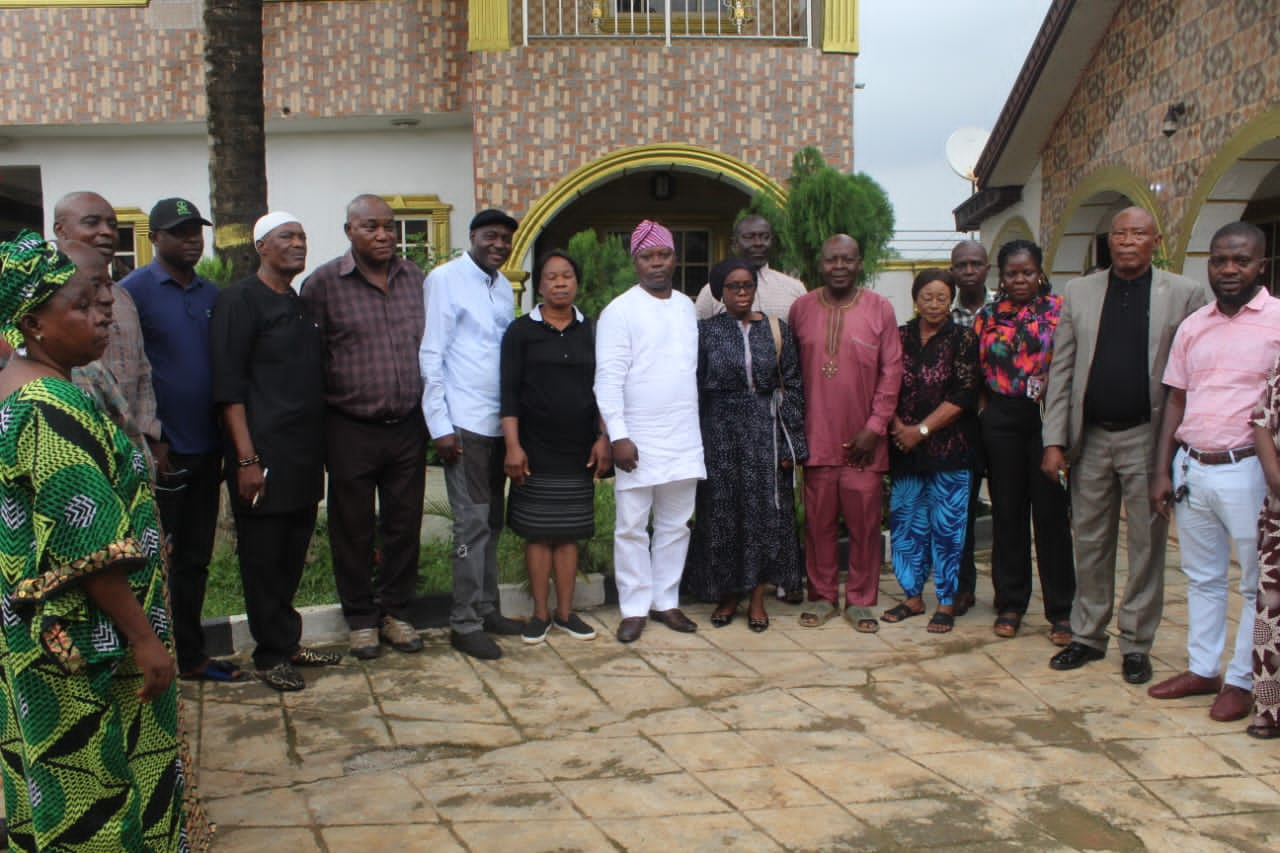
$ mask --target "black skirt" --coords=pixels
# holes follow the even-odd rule
[[[511,484],[507,509],[507,523],[514,532],[527,539],[535,541],[561,541],[586,539],[594,536],[594,481],[587,471],[584,475],[529,475],[522,485]]]

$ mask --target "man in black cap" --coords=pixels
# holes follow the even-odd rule
[[[424,387],[423,410],[435,447],[445,465],[446,487],[454,516],[453,601],[450,620],[452,647],[473,657],[490,660],[501,657],[501,649],[488,634],[520,635],[522,623],[504,617],[498,609],[497,542],[503,523],[504,445],[500,420],[500,347],[506,328],[515,317],[512,284],[499,270],[510,257],[517,221],[502,211],[491,209],[478,213],[470,223],[470,248],[465,254],[434,269],[425,279],[425,331],[418,355]]]
[[[193,203],[179,197],[159,200],[148,217],[155,260],[127,275],[119,284],[136,303],[147,357],[150,361],[158,413],[167,453],[157,458],[156,498],[166,534],[171,543],[170,576],[173,628],[181,677],[227,683],[248,680],[248,675],[230,663],[209,658],[206,654],[201,616],[217,521],[222,470],[222,450],[212,397],[209,334],[210,314],[218,292],[216,285],[194,273],[204,249],[203,227],[210,225]]]

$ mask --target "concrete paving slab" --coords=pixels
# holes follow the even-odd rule
[[[637,644],[621,645],[611,636],[620,616],[608,606],[585,614],[601,635],[588,643],[554,632],[537,648],[503,637],[500,662],[471,661],[450,649],[446,629],[426,630],[424,651],[306,672],[308,689],[284,697],[260,685],[183,684],[204,797],[220,829],[214,851],[422,851],[810,850],[851,851],[1266,850],[1280,848],[1280,780],[1274,747],[1244,737],[1243,723],[1217,724],[1206,716],[1211,696],[1159,703],[1120,678],[1118,646],[1102,661],[1068,673],[1053,672],[1038,598],[1015,640],[993,636],[990,580],[983,565],[977,605],[948,636],[928,635],[922,618],[861,635],[840,619],[810,630],[795,622],[801,608],[770,601],[771,628],[756,635],[741,618],[721,630],[709,627],[710,605],[691,603],[684,608],[701,628],[683,635],[651,623]],[[1166,577],[1169,604],[1153,653],[1158,676],[1185,666],[1185,582],[1172,547]],[[884,573],[880,610],[902,597],[891,574]],[[1241,600],[1233,590],[1228,609],[1237,614]]]

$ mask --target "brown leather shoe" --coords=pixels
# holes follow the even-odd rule
[[[1218,693],[1222,686],[1221,677],[1205,678],[1189,671],[1185,671],[1148,688],[1147,692],[1151,698],[1163,700],[1168,699],[1176,699],[1194,695],[1208,695]]]
[[[1209,714],[1210,718],[1219,722],[1230,722],[1242,719],[1251,713],[1253,704],[1253,696],[1252,692],[1230,684],[1224,685],[1211,706]]]
[[[697,631],[697,625],[678,608],[674,608],[664,611],[650,611],[649,618],[665,625],[672,630],[683,633],[692,633]]]
[[[630,643],[636,641],[641,635],[645,627],[647,621],[645,617],[627,617],[622,619],[617,629],[616,635],[619,642],[626,643]]]

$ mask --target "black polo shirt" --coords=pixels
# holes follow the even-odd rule
[[[291,289],[282,294],[272,289],[255,275],[232,285],[219,294],[212,313],[210,328],[213,400],[217,404],[242,403],[245,407],[249,431],[263,467],[270,471],[256,511],[263,514],[296,511],[317,503],[322,496],[324,451],[322,424],[325,411],[322,343],[318,328],[306,313],[298,295]],[[234,462],[235,451],[228,437],[228,479],[233,497],[238,469]]]
[[[1148,357],[1152,271],[1149,269],[1135,280],[1125,280],[1111,270],[1099,324],[1098,336],[1084,397],[1084,418],[1086,423],[1138,424],[1150,420],[1150,373]]]

